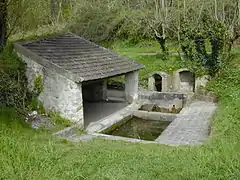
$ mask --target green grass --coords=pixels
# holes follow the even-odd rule
[[[179,56],[169,54],[168,58],[164,58],[161,54],[161,50],[159,45],[157,41],[151,40],[146,41],[146,40],[140,43],[133,45],[128,40],[122,41],[118,41],[118,40],[113,43],[105,44],[107,43],[102,43],[100,44],[106,47],[111,48],[112,48],[113,51],[121,55],[121,56],[125,56],[130,58],[146,66],[145,67],[144,69],[140,70],[139,75],[140,84],[142,87],[146,87],[147,85],[148,78],[148,74],[155,71],[164,71],[169,73],[170,74],[175,70],[185,66],[179,61]],[[170,53],[171,52],[175,52],[178,50],[175,48],[176,44],[177,43],[169,43],[168,45]],[[122,77],[117,77],[111,78],[111,81],[116,82],[124,82],[124,77],[120,76]],[[158,53],[155,55],[144,55],[141,53]]]
[[[178,68],[184,67],[180,60],[179,61],[179,56],[174,55],[170,55],[166,58],[165,59],[161,53],[160,48],[158,44],[153,41],[149,41],[151,42],[145,42],[146,47],[140,44],[139,44],[132,47],[128,47],[127,45],[116,43],[112,45],[114,47],[113,51],[123,56],[126,56],[131,58],[136,61],[142,63],[140,64],[146,65],[144,69],[140,70],[139,75],[140,84],[142,87],[146,87],[148,79],[148,74],[155,71],[162,71],[167,72],[171,75],[174,70],[180,69]],[[143,55],[140,53],[152,53],[150,52],[157,53],[159,54],[153,55]],[[118,78],[115,80],[119,80]]]
[[[95,140],[91,142],[77,143],[73,144],[68,142],[56,139],[46,132],[42,131],[38,132],[30,129],[22,123],[18,115],[14,113],[11,109],[2,109],[0,113],[1,128],[0,129],[0,139],[1,145],[0,156],[1,162],[0,166],[2,179],[145,179],[238,179],[240,176],[239,168],[240,168],[239,150],[240,146],[239,140],[240,116],[239,112],[240,104],[240,97],[230,99],[222,97],[219,109],[214,119],[212,137],[203,146],[197,147],[169,147],[162,145],[153,145],[132,144],[119,141],[115,141]]]
[[[90,179],[94,180],[133,179],[139,180],[154,179],[182,179],[186,180],[213,179],[239,179],[240,175],[240,143],[239,139],[240,135],[240,69],[236,66],[232,64],[239,64],[239,57],[235,55],[234,63],[230,63],[229,67],[222,70],[220,75],[211,82],[208,88],[218,94],[220,98],[219,107],[213,119],[211,136],[204,145],[200,146],[192,147],[185,146],[181,147],[169,147],[164,145],[150,144],[146,145],[142,144],[135,144],[119,141],[110,141],[97,139],[89,142],[72,143],[55,138],[48,132],[43,130],[37,131],[31,129],[23,123],[23,119],[11,109],[2,107],[0,110],[0,140],[1,144],[0,153],[0,179],[22,179],[26,180],[45,179]],[[159,64],[158,70],[165,69],[170,71],[175,68],[175,60],[172,63],[161,60],[161,63],[155,61],[155,66],[148,65],[152,69]],[[143,63],[147,60],[138,59]]]
[[[140,70],[139,73],[140,86],[146,87],[148,79],[148,74],[155,71],[163,71],[168,73],[171,75],[173,71],[174,71],[182,67],[182,65],[178,57],[173,55],[171,57],[170,55],[168,59],[161,58],[163,57],[160,55],[150,55],[146,56],[139,56],[134,59],[139,62],[144,65],[145,65],[145,68]]]
[[[140,56],[135,54],[135,52],[130,52],[132,53],[127,56],[130,57],[134,57],[134,60],[138,62],[139,62],[145,66],[145,68],[141,69],[139,72],[139,80],[140,84],[142,87],[146,87],[147,85],[148,78],[148,74],[155,71],[162,71],[172,74],[172,72],[182,67],[184,67],[182,63],[179,61],[179,57],[174,55],[170,56],[169,57],[168,59],[164,59],[161,55],[148,55]],[[123,82],[124,82],[124,76],[120,76],[109,79],[112,81]],[[122,55],[125,53],[118,53]]]
[[[121,41],[123,40],[118,40],[113,43],[107,44],[102,44],[103,46],[111,48],[116,52],[124,56],[126,56],[130,57],[134,59],[135,58],[143,53],[158,53],[160,54],[162,52],[160,46],[158,42],[154,40],[145,40],[137,44],[132,44],[128,41],[130,40]],[[170,53],[175,52],[177,52],[177,46],[175,42],[168,43],[167,46],[169,50]]]

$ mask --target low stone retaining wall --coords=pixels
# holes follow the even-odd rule
[[[134,111],[133,114],[135,116],[142,119],[149,120],[165,121],[169,121],[170,122],[174,120],[177,116],[176,114],[162,113],[158,112],[154,112],[138,111]]]
[[[143,92],[139,92],[139,99],[142,100],[140,99],[155,100],[172,100],[177,98],[183,100],[185,100],[187,97],[187,95],[182,93],[165,92],[160,92],[148,91],[141,91]]]

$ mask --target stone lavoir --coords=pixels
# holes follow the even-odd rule
[[[88,124],[92,121],[97,121],[99,117],[98,111],[101,111],[102,116],[106,116],[124,107],[127,103],[131,103],[138,98],[138,70],[145,66],[125,57],[120,56],[103,47],[99,46],[72,33],[66,33],[59,35],[31,41],[19,42],[14,44],[17,53],[27,65],[27,69],[26,73],[29,84],[29,89],[33,91],[35,79],[41,77],[42,79],[43,89],[38,98],[40,102],[42,102],[46,110],[53,110],[59,112],[61,116],[72,121],[82,126]],[[107,85],[108,78],[123,75],[125,76],[125,88],[122,93],[124,96],[121,103],[120,102],[116,103],[109,101]],[[96,109],[96,112],[92,111],[88,112],[87,109]],[[106,112],[104,107],[110,107]],[[88,114],[88,113],[95,114],[94,116]]]
[[[67,33],[32,41],[14,43],[15,49],[17,53],[27,65],[27,69],[26,73],[28,80],[29,90],[34,90],[36,82],[41,82],[41,90],[38,99],[43,105],[46,110],[58,112],[61,116],[74,122],[72,126],[53,134],[62,136],[70,141],[83,141],[95,138],[101,138],[113,140],[122,140],[130,142],[149,143],[157,143],[171,145],[195,145],[202,144],[207,138],[209,134],[210,124],[210,119],[217,107],[213,97],[210,95],[210,99],[205,93],[199,94],[206,85],[208,76],[198,77],[187,69],[180,69],[175,71],[171,76],[164,72],[153,72],[149,74],[148,90],[139,90],[138,85],[138,71],[145,66],[130,59],[121,56],[76,35],[71,33]],[[108,85],[115,76],[122,80],[121,87],[115,89]],[[78,136],[77,132],[80,126],[85,128],[86,134]]]

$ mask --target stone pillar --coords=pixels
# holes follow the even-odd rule
[[[180,70],[176,71],[173,73],[172,84],[172,91],[174,92],[178,92],[180,89],[180,78],[179,71]]]
[[[155,84],[155,80],[153,76],[150,76],[148,79],[148,90],[151,91],[156,91]]]
[[[104,80],[102,86],[102,100],[106,100],[107,98],[107,80]]]
[[[125,92],[126,98],[128,102],[132,103],[133,101],[138,99],[138,71],[134,71],[134,72],[127,73],[125,76]]]

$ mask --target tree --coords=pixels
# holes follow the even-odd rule
[[[215,0],[214,2],[208,2],[206,1],[202,2],[201,7],[198,12],[195,10],[193,11],[192,7],[185,9],[183,17],[181,21],[180,36],[180,43],[182,50],[187,58],[192,61],[202,65],[207,69],[210,75],[214,76],[220,69],[222,64],[228,62],[232,44],[239,36],[239,2],[232,3],[234,2],[225,1],[219,2]],[[206,48],[208,44],[210,48]]]
[[[147,2],[147,6],[152,6],[155,8],[152,8],[148,11],[150,12],[146,17],[145,15],[145,19],[148,25],[153,32],[156,39],[160,45],[161,49],[164,54],[168,54],[168,49],[166,45],[167,36],[166,34],[170,19],[169,16],[170,11],[169,10],[170,7],[167,6],[166,0],[154,0],[154,2],[149,2],[149,5]],[[173,6],[173,1],[171,1],[169,5],[172,6]]]
[[[58,16],[59,8],[59,4],[58,0],[51,0],[51,15],[54,20],[57,20]]]
[[[0,3],[0,52],[1,52],[6,43],[7,39],[7,0],[1,0]]]

